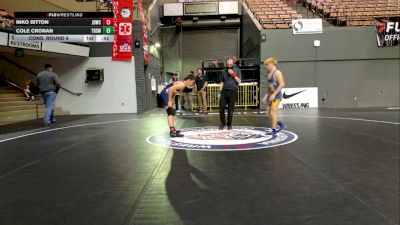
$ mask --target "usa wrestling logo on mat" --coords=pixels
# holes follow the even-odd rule
[[[231,151],[248,150],[269,148],[288,144],[297,140],[298,136],[294,133],[284,130],[280,131],[277,135],[273,136],[268,134],[270,132],[270,128],[258,127],[247,127],[242,126],[238,127],[233,127],[233,130],[220,130],[216,127],[197,127],[180,129],[184,137],[174,138],[170,138],[168,133],[162,133],[150,136],[147,138],[147,142],[154,145],[176,149],[203,151]]]

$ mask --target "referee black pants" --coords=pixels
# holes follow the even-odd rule
[[[223,89],[221,95],[219,105],[220,112],[219,110],[221,124],[225,126],[226,125],[230,126],[232,125],[232,121],[234,110],[234,108],[237,96],[237,90]],[[227,105],[228,107],[228,122],[226,123],[225,113],[225,109]]]

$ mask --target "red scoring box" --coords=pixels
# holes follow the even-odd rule
[[[102,24],[103,23],[102,25],[105,26],[113,26],[114,24],[114,18],[103,18]]]

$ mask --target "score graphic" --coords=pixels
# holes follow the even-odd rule
[[[108,26],[113,26],[113,18],[103,18],[103,22],[102,20],[103,24],[103,25]]]
[[[114,42],[114,16],[112,12],[94,12],[72,13],[46,12],[15,12],[15,32],[14,39],[18,41],[33,41],[48,42],[52,41],[57,42]]]

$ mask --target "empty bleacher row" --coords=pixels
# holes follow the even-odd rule
[[[8,12],[3,9],[0,9],[0,29],[4,29],[9,30],[13,29],[14,23],[14,16],[13,14]]]
[[[396,17],[400,16],[399,0],[301,0],[300,3],[317,13],[322,17],[326,18],[333,23],[338,25],[353,26],[373,25],[374,23],[373,18],[392,17]]]
[[[299,3],[311,10],[326,20],[336,25],[347,26],[363,26],[374,25],[373,18],[392,17],[400,17],[400,6],[398,0],[298,0]],[[291,28],[291,20],[303,17],[296,10],[289,6],[285,0],[245,0],[245,2],[256,18],[265,29],[284,28]]]
[[[286,1],[282,0],[245,0],[246,4],[253,13],[255,17],[261,24],[265,29],[284,28],[291,28],[291,23],[293,19],[297,19],[303,16],[300,14],[286,3]]]

